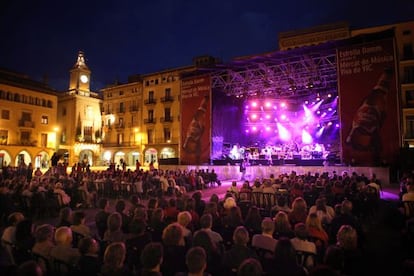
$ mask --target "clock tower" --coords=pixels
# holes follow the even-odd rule
[[[89,96],[90,92],[90,78],[91,72],[85,62],[84,52],[80,51],[79,51],[77,59],[77,61],[73,67],[70,71],[70,75],[69,92],[71,94],[77,94],[87,96]]]

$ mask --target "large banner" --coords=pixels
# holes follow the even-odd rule
[[[181,85],[181,140],[180,163],[184,165],[198,165],[208,163],[210,158],[210,146],[211,112],[211,83],[209,76],[196,76],[196,77],[183,78]]]
[[[348,164],[366,166],[379,165],[394,162],[399,150],[398,94],[396,79],[395,53],[393,37],[377,41],[347,46],[338,49],[337,53],[339,82],[338,84],[340,100],[342,151],[343,161]]]

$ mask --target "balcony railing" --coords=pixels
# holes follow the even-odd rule
[[[125,108],[118,108],[117,111],[117,113],[125,113]]]
[[[174,97],[172,96],[166,96],[161,98],[161,102],[170,102],[174,101]]]
[[[144,124],[155,124],[156,122],[156,118],[147,118],[149,119],[144,119]]]
[[[125,124],[123,123],[117,123],[116,125],[115,123],[115,128],[119,129],[120,128],[125,128]]]
[[[160,120],[161,123],[169,123],[173,122],[173,117],[171,116],[167,117],[161,117]]]
[[[126,142],[117,143],[109,142],[105,142],[103,143],[103,147],[136,147],[140,145],[138,142],[129,142],[130,141]]]
[[[137,112],[139,110],[138,106],[130,106],[129,111],[132,112]]]
[[[35,127],[35,123],[32,121],[23,120],[19,120],[18,125],[20,127],[24,127],[33,128]]]
[[[144,104],[148,105],[152,104],[156,104],[156,99],[146,99],[144,102]]]
[[[159,138],[155,138],[154,141],[156,144],[178,144],[179,140],[179,138],[177,137],[170,137],[170,139],[164,138],[166,137],[163,137]]]

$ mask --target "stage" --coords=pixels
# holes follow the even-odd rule
[[[252,181],[257,178],[261,179],[265,178],[269,178],[270,174],[274,174],[276,177],[281,174],[289,174],[293,171],[300,175],[309,173],[313,174],[317,173],[321,174],[327,171],[331,176],[335,171],[338,175],[342,175],[345,171],[349,174],[355,172],[360,175],[363,174],[369,178],[375,173],[377,177],[382,183],[383,188],[388,186],[392,186],[390,183],[390,169],[387,167],[354,167],[338,165],[330,166],[298,166],[294,164],[285,164],[277,166],[261,165],[255,165],[247,166],[246,170],[245,179]],[[231,164],[222,166],[216,165],[161,165],[158,169],[167,170],[173,170],[177,169],[184,170],[213,170],[217,173],[219,179],[223,181],[234,180],[240,179],[241,177],[240,169],[238,164],[232,165]]]

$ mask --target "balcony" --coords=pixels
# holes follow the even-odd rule
[[[103,147],[136,147],[140,145],[138,142],[129,142],[129,141],[127,142],[109,142],[105,142],[103,143]]]
[[[137,112],[139,110],[138,106],[130,106],[129,109],[130,112]]]
[[[174,101],[174,97],[172,96],[166,96],[161,98],[161,102],[173,102]]]
[[[123,123],[119,123],[115,124],[115,126],[116,129],[121,129],[125,128],[125,124]]]
[[[155,138],[155,144],[178,144],[179,140],[179,138],[177,137],[170,137],[170,139],[168,139],[164,137],[160,138]]]
[[[156,122],[156,118],[147,118],[149,119],[144,119],[144,124],[155,124]]]
[[[125,108],[118,108],[117,111],[117,113],[125,113]]]
[[[156,104],[156,99],[148,98],[150,99],[146,99],[144,102],[145,105],[151,105]]]
[[[160,120],[161,123],[169,123],[173,122],[173,117],[171,116],[167,116],[169,117],[161,117]]]
[[[23,120],[19,120],[18,122],[18,126],[21,127],[33,128],[35,127],[35,123],[33,121]]]

